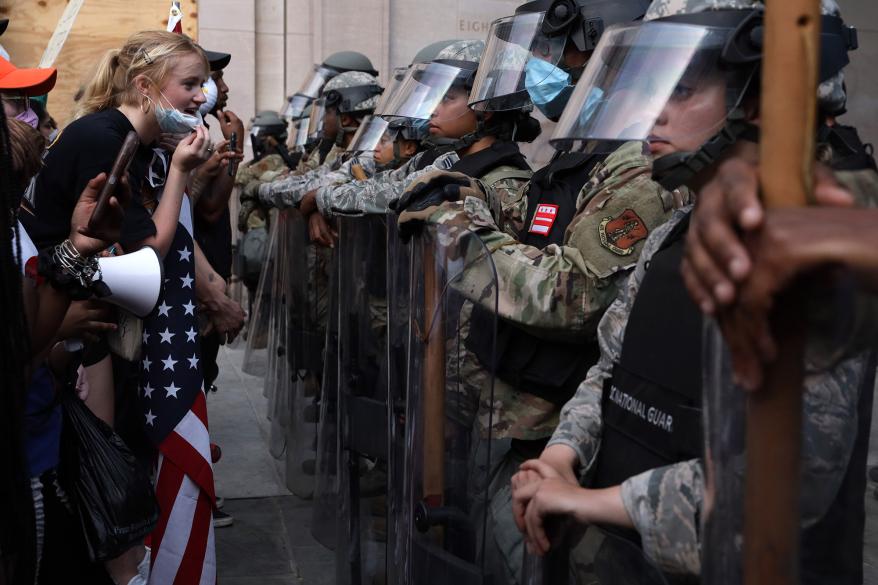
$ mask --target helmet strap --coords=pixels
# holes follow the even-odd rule
[[[661,157],[654,162],[652,175],[654,180],[670,191],[691,183],[694,178],[721,159],[739,140],[759,141],[759,128],[747,121],[743,110],[737,108],[728,115],[725,124],[721,130],[694,152],[680,152]]]

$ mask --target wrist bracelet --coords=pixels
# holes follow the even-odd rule
[[[110,292],[107,286],[102,282],[99,263],[95,257],[83,257],[68,238],[59,245],[41,252],[39,256],[39,274],[44,277],[57,289],[67,293],[75,300],[85,300],[94,295],[99,297],[107,296]]]

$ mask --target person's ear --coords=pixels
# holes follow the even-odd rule
[[[141,74],[136,76],[133,80],[133,83],[136,90],[141,96],[145,97],[149,96],[150,91],[153,87],[153,83],[146,76]]]
[[[399,148],[401,156],[407,159],[413,157],[417,153],[418,145],[417,141],[402,139],[400,142]]]

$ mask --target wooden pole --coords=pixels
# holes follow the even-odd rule
[[[798,559],[803,365],[804,343],[803,313],[797,295],[793,293],[780,301],[773,317],[773,328],[779,338],[780,358],[768,369],[763,389],[750,395],[747,411],[747,456],[744,539],[744,579],[746,585],[798,585]],[[762,194],[767,208],[803,206],[810,200],[815,152],[819,58],[820,0],[783,0],[766,3],[765,45],[762,83],[760,161]]]
[[[424,438],[423,447],[423,486],[424,500],[428,507],[439,507],[444,504],[445,472],[445,373],[446,359],[444,315],[442,311],[442,283],[439,277],[440,267],[439,260],[436,256],[436,247],[431,235],[428,231],[423,237],[424,305],[424,319],[422,332],[425,336],[423,383]]]

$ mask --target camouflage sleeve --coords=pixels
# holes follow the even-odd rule
[[[415,171],[419,157],[415,157],[397,169],[379,174],[369,181],[354,181],[334,189],[330,198],[330,208],[343,211],[347,213],[363,213],[380,214],[385,213],[389,208],[389,204],[399,198],[408,184],[423,174],[435,170],[448,170],[458,159],[450,153],[438,157],[433,164],[419,171]]]
[[[669,221],[654,232],[646,242],[643,252],[637,265],[624,282],[619,284],[619,294],[604,314],[597,328],[597,337],[601,352],[599,362],[590,369],[585,380],[579,386],[575,395],[562,408],[559,424],[548,444],[565,444],[577,453],[582,473],[586,472],[593,463],[599,447],[602,427],[601,398],[605,381],[611,374],[613,366],[620,358],[626,324],[638,290],[645,275],[648,261],[659,248],[669,231],[686,215],[681,210]]]
[[[303,185],[319,176],[318,168],[302,175],[290,175],[278,180],[260,185],[259,190],[259,199],[263,204],[281,209],[285,208],[294,207],[298,205],[304,193],[301,189]]]
[[[320,181],[316,181],[313,187],[309,190],[316,189],[316,203],[321,214],[328,218],[333,216],[334,196],[336,189],[348,184],[357,182],[354,177],[354,167],[359,166],[367,177],[373,178],[376,174],[376,165],[373,157],[357,157],[345,163],[340,170],[326,175]]]
[[[498,182],[487,188],[486,198],[495,220],[501,231],[515,238],[522,231],[527,214],[527,192],[529,181],[514,179],[507,179]]]
[[[701,566],[700,520],[704,494],[704,471],[700,460],[691,460],[669,466],[651,470],[628,479],[620,485],[623,503],[641,538],[644,554],[653,561],[665,572],[673,574],[699,574]]]

